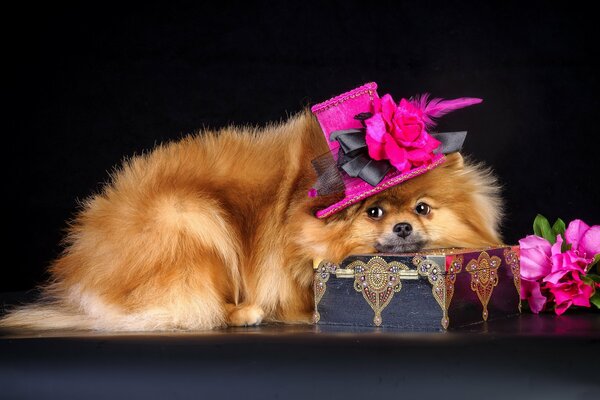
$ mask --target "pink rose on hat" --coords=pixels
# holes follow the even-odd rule
[[[365,121],[366,127],[366,141],[370,157],[376,160],[382,160],[387,159],[397,169],[402,172],[408,171],[413,167],[420,166],[430,161],[433,157],[433,152],[441,143],[428,134],[425,128],[426,124],[423,118],[423,111],[417,108],[406,99],[402,99],[398,105],[394,101],[391,95],[386,94],[379,100],[374,102],[374,111],[373,116]]]

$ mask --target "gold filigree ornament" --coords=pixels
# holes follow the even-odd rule
[[[316,269],[315,269],[313,282],[314,298],[314,302],[313,323],[318,323],[320,319],[320,314],[318,311],[318,305],[326,291],[327,285],[326,285],[330,277],[331,273],[334,273],[337,267],[336,265],[326,261],[321,261]]]
[[[471,274],[471,288],[477,295],[483,307],[482,316],[484,321],[487,321],[489,315],[487,307],[494,288],[498,283],[498,275],[497,270],[501,263],[501,259],[499,257],[495,256],[490,257],[486,251],[482,251],[477,260],[473,259],[467,265],[465,269]]]
[[[456,255],[450,262],[447,266],[447,272],[444,277],[445,283],[445,300],[443,310],[442,326],[446,329],[448,328],[449,324],[448,310],[454,293],[454,285],[456,281],[456,275],[461,272],[463,263],[463,255]]]
[[[449,264],[446,276],[441,272],[444,272],[436,262],[430,259],[417,256],[413,258],[412,262],[417,268],[419,275],[426,277],[432,286],[432,294],[435,299],[441,308],[443,313],[441,323],[444,329],[447,329],[449,325],[449,319],[448,312],[454,292],[454,286],[456,279],[456,275],[462,271],[463,255],[456,255]]]
[[[381,313],[392,299],[394,294],[400,291],[402,286],[400,275],[400,271],[405,270],[409,270],[409,267],[399,262],[395,261],[388,263],[380,257],[377,256],[372,258],[366,263],[359,260],[353,262],[347,267],[354,270],[354,286],[355,290],[362,293],[364,298],[373,310],[375,314],[373,321],[375,326],[379,326],[383,323]]]
[[[519,300],[518,309],[520,313],[522,310],[520,291],[521,287],[520,264],[519,248],[518,246],[505,248],[503,253],[506,264],[510,266],[513,277],[514,284],[516,288]]]

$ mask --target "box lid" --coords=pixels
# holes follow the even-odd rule
[[[477,259],[484,253],[493,250],[511,248],[510,246],[501,246],[497,247],[473,248],[450,248],[434,249],[411,253],[391,253],[357,254],[350,255],[337,265],[329,262],[324,261],[329,272],[341,278],[352,278],[358,273],[365,274],[380,273],[379,269],[365,268],[367,264],[377,262],[387,266],[402,279],[418,279],[420,275],[442,275],[453,274],[458,267],[457,258],[462,259],[466,257]],[[501,259],[495,256],[482,257],[482,262],[472,264],[471,272],[499,267],[502,263]],[[322,263],[322,260],[314,260],[314,267],[316,271]]]

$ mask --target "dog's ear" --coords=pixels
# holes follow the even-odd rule
[[[464,167],[464,160],[461,154],[457,152],[456,152],[446,155],[446,160],[443,167],[448,168],[454,170],[462,170]]]

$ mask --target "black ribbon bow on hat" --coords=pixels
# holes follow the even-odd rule
[[[364,128],[333,131],[330,135],[330,141],[336,140],[340,145],[338,153],[337,166],[344,171],[351,177],[358,177],[373,186],[377,186],[381,182],[392,166],[387,160],[375,160],[370,158],[365,138],[366,132],[366,126],[364,121],[372,116],[371,112],[357,114],[354,118],[360,121]],[[461,150],[467,131],[460,132],[444,132],[430,135],[442,143],[434,152],[437,154],[441,153],[445,154]]]
[[[360,120],[364,127],[360,129],[339,130],[330,133],[330,141],[337,140],[340,145],[337,163],[338,167],[345,171],[350,177],[358,177],[373,186],[376,186],[384,178],[386,174],[392,167],[390,163],[386,160],[376,160],[369,158],[368,149],[365,138],[366,130],[364,120],[371,117],[372,113],[360,113],[353,118]]]

